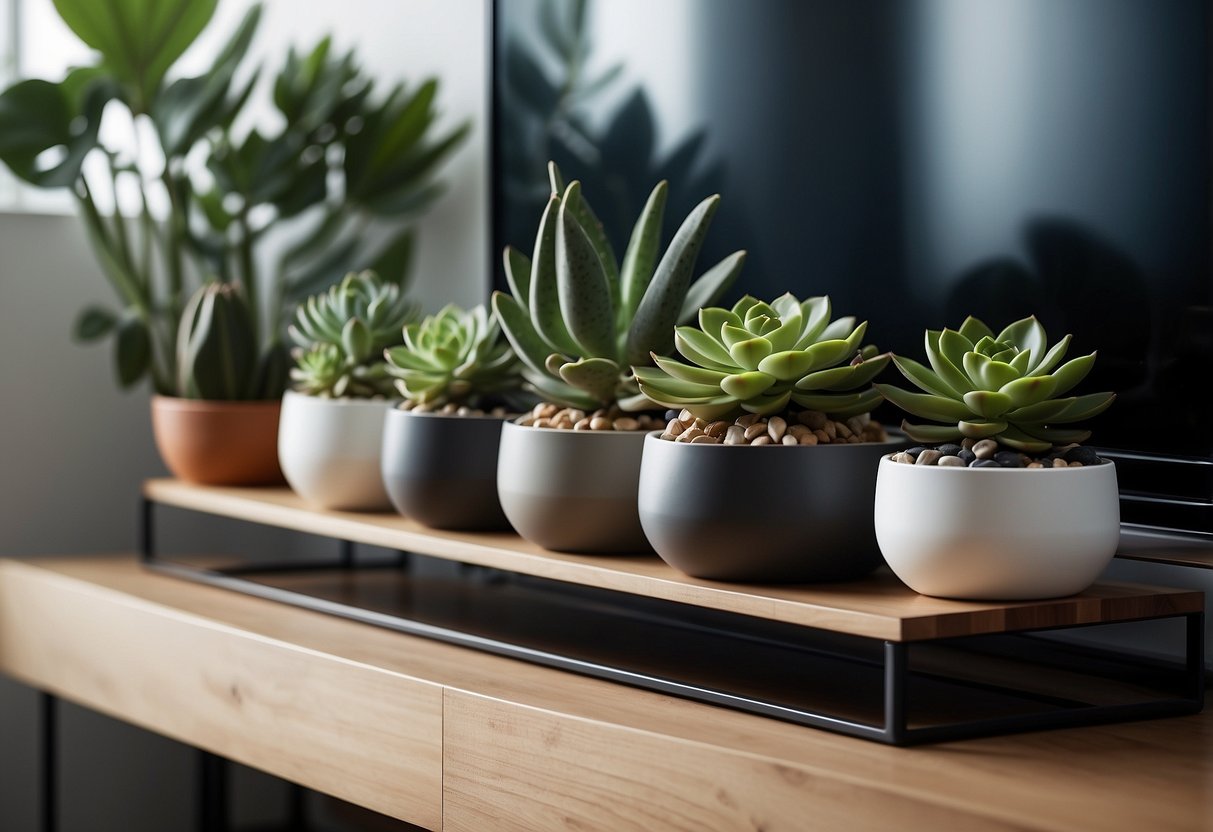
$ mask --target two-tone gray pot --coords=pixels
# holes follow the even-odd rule
[[[384,486],[393,505],[400,513],[432,528],[455,530],[501,530],[509,527],[497,497],[496,470],[502,418],[486,416],[463,416],[405,411],[394,408],[387,415],[384,428],[381,468]]]
[[[498,496],[508,521],[522,537],[545,548],[565,552],[618,554],[650,551],[637,514],[637,488],[645,433],[618,431],[578,431],[520,426],[508,421],[503,426],[497,467]]]
[[[905,443],[901,437],[878,443],[762,447],[680,443],[664,440],[654,431],[645,439],[639,486],[639,514],[644,531],[659,556],[676,569],[694,577],[735,582],[802,582],[852,580],[866,575],[883,563],[874,532],[873,513],[877,470],[881,457]]]

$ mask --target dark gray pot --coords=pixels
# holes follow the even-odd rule
[[[644,531],[658,554],[673,567],[693,577],[738,582],[799,582],[847,580],[862,577],[883,563],[874,533],[873,512],[877,470],[881,456],[906,443],[900,438],[883,443],[761,447],[674,443],[651,433],[645,439],[639,487],[639,514]]]
[[[432,528],[455,530],[503,530],[509,527],[497,497],[496,478],[497,458],[502,419],[493,417],[440,415],[429,413],[415,413],[392,408],[385,421],[381,467],[384,484],[392,503],[400,513]]]
[[[528,427],[506,422],[502,428],[497,474],[498,496],[511,525],[524,538],[548,549],[565,552],[619,554],[651,551],[637,515],[637,486],[645,434],[640,432],[576,431]]]

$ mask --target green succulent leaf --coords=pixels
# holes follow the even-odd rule
[[[615,389],[619,381],[620,367],[613,361],[602,358],[588,358],[565,364],[559,370],[560,377],[566,384],[584,391],[599,402],[609,402],[615,398]]]
[[[732,371],[737,366],[726,348],[710,336],[692,327],[681,326],[675,328],[675,344],[678,351],[688,360],[706,368],[723,371]]]
[[[1093,352],[1088,355],[1075,358],[1062,365],[1053,372],[1053,377],[1056,381],[1055,393],[1059,395],[1064,394],[1082,381],[1088,374],[1092,368],[1097,354]]]
[[[992,331],[984,322],[974,317],[968,316],[959,329],[959,334],[965,337],[970,343],[975,345],[984,338],[988,338],[992,340],[1002,340],[1001,338],[995,339]]]
[[[958,398],[962,395],[942,380],[934,371],[918,362],[906,357],[893,355],[892,359],[898,370],[919,389],[929,393],[950,398]]]
[[[767,391],[776,382],[776,378],[763,372],[751,371],[726,376],[719,384],[719,388],[729,395],[742,400],[754,398]]]
[[[847,418],[851,416],[869,412],[881,402],[882,398],[878,390],[870,389],[852,393],[803,393],[793,390],[790,398],[803,407],[824,412],[834,418]]]
[[[736,365],[748,370],[756,370],[762,360],[771,354],[772,347],[768,339],[758,337],[734,342],[729,348],[729,356]],[[726,332],[730,328],[726,327]]]
[[[579,354],[579,347],[571,336],[562,317],[561,305],[558,285],[556,244],[561,202],[559,197],[553,196],[546,207],[541,219],[532,260],[532,270],[530,284],[530,294],[527,306],[534,329],[551,347],[545,354],[554,350],[571,355]]]
[[[1050,373],[1064,357],[1073,337],[1068,333],[1063,339],[1048,350],[1039,361],[1030,367],[1030,375],[1040,375]]]
[[[986,419],[998,419],[1015,405],[1011,396],[1000,392],[981,390],[967,392],[963,398],[966,406],[974,413]]]
[[[1054,394],[1057,386],[1057,379],[1052,376],[1033,376],[1014,380],[1002,386],[998,391],[1010,397],[1014,407],[1018,408],[1032,405],[1047,399]]]
[[[787,409],[791,396],[791,390],[780,393],[763,393],[740,402],[743,409],[748,412],[763,416],[767,416],[780,413]]]
[[[511,246],[507,246],[504,252],[504,267],[508,286],[512,295],[524,309],[529,301],[530,287],[530,276],[532,269],[532,262],[526,255]]]
[[[1007,423],[1002,421],[965,420],[958,423],[957,427],[964,436],[975,439],[989,438],[997,435],[1006,429]]]
[[[890,356],[886,354],[871,358],[860,363],[814,371],[799,379],[794,387],[799,390],[853,390],[872,381],[889,364]]]
[[[946,422],[957,422],[974,418],[977,414],[973,410],[966,402],[932,394],[908,392],[897,387],[885,384],[875,384],[875,388],[881,396],[906,412],[924,418]]]
[[[513,296],[497,291],[492,295],[491,302],[494,315],[513,349],[526,365],[536,373],[544,374],[546,358],[551,352],[550,347],[542,337],[533,328],[531,319],[527,312]]]
[[[712,400],[720,398],[722,383],[718,382],[707,384],[690,381],[669,376],[656,367],[641,367],[635,369],[634,377],[644,391],[657,391],[667,400],[694,401],[698,402]]]
[[[615,314],[607,277],[588,237],[569,209],[569,201],[577,194],[577,182],[569,186],[559,217],[556,258],[560,308],[567,330],[579,347],[578,354],[602,358],[613,358],[615,354]]]
[[[668,183],[663,180],[657,184],[649,196],[632,232],[624,257],[620,274],[623,320],[631,320],[653,276],[660,245],[660,236],[668,192]]]
[[[955,363],[944,354],[940,344],[947,332],[932,331],[928,330],[925,339],[925,347],[928,360],[932,369],[945,384],[959,395],[974,389],[974,385],[960,368],[959,364]],[[962,351],[960,360],[964,360]],[[955,340],[949,337],[949,341]]]
[[[366,360],[371,354],[373,346],[372,337],[369,329],[363,321],[356,318],[346,323],[342,333],[342,341],[346,354],[356,362],[360,363]]]
[[[997,341],[1012,343],[1019,352],[1030,351],[1033,355],[1042,356],[1047,353],[1047,336],[1044,328],[1033,315],[1008,325],[997,337]]]
[[[722,347],[727,347],[722,338],[722,331],[725,326],[731,326],[739,330],[743,329],[743,322],[738,316],[729,310],[717,307],[701,308],[698,313],[699,326],[701,331],[720,343]]]
[[[903,432],[914,441],[924,443],[941,443],[961,440],[964,436],[958,427],[952,426],[930,425],[921,425],[913,424],[903,420],[901,427]]]
[[[992,359],[977,352],[968,352],[963,355],[963,368],[970,379],[983,390],[996,391],[1020,377],[1011,365]]]
[[[1085,395],[1073,398],[1064,410],[1049,417],[1046,421],[1053,423],[1069,423],[1090,418],[1103,412],[1114,402],[1116,395],[1108,392]]]
[[[1031,436],[1011,424],[998,437],[999,443],[1026,453],[1041,453],[1049,450],[1053,445],[1050,441]]]
[[[723,372],[687,364],[672,358],[659,356],[655,354],[651,356],[655,365],[661,372],[673,378],[701,384],[718,386],[727,374]],[[636,372],[638,378],[640,369],[645,369],[656,375],[661,375],[650,368],[638,368]]]
[[[715,303],[733,285],[740,274],[747,257],[747,251],[738,251],[730,255],[712,267],[691,284],[681,308],[678,318],[679,324],[693,319],[698,311]]]

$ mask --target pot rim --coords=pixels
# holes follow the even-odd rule
[[[193,411],[197,412],[231,410],[257,410],[279,408],[282,403],[282,399],[231,400],[209,399],[196,399],[153,393],[151,397],[152,406],[157,408],[184,411]]]
[[[503,420],[503,428],[560,436],[594,436],[607,441],[622,441],[622,437],[636,442],[638,437],[645,437],[650,433],[646,431],[629,431],[601,430],[597,431],[587,430],[577,430],[562,428],[552,428],[548,427],[538,428],[532,425],[519,425],[511,419]]]
[[[903,463],[894,463],[891,459],[892,454],[881,456],[879,468],[883,468],[887,465],[903,468],[927,471],[949,470],[966,471],[978,474],[1010,472],[1017,472],[1026,473],[1041,470],[1049,470],[1056,473],[1067,472],[1100,471],[1111,468],[1115,469],[1114,460],[1103,458],[1100,464],[1075,467],[1030,469],[1025,467],[1019,468],[986,467],[976,468],[953,466],[923,465],[910,465]]]
[[[400,399],[376,398],[371,399],[355,398],[334,398],[315,396],[288,389],[284,394],[282,401],[285,402],[289,398],[295,398],[328,405],[351,408],[388,407],[393,410]]]
[[[391,408],[390,413],[398,413],[412,417],[423,418],[454,419],[468,421],[493,421],[504,422],[517,418],[518,414],[511,416],[493,416],[489,414],[476,414],[462,415],[450,413],[446,414],[434,412],[416,412],[412,410],[402,410],[397,404]]]
[[[908,440],[898,431],[888,428],[889,438],[883,441],[877,442],[845,443],[832,443],[816,445],[805,445],[787,446],[774,444],[757,446],[761,447],[800,448],[806,450],[816,449],[869,448],[903,444]],[[646,444],[650,440],[678,447],[691,448],[726,448],[735,449],[756,447],[751,445],[726,445],[722,443],[703,443],[677,442],[659,439],[664,431],[656,430],[646,433]],[[882,460],[892,455],[888,454]]]

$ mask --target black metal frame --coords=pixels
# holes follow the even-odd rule
[[[1195,713],[1203,708],[1205,677],[1203,662],[1204,613],[1190,613],[1164,618],[1186,618],[1185,640],[1186,655],[1182,670],[1188,695],[1115,705],[1071,704],[1063,710],[935,725],[915,726],[908,725],[911,642],[883,641],[883,724],[873,725],[810,710],[803,710],[716,689],[542,650],[344,604],[248,580],[241,575],[274,571],[298,571],[355,567],[354,543],[342,539],[337,563],[280,564],[212,570],[156,558],[154,534],[154,502],[144,498],[141,517],[141,557],[149,568],[185,579],[406,633],[593,677],[893,745],[905,745],[966,739],[999,734]],[[1030,630],[1034,633],[1075,628],[1071,625]],[[973,636],[949,641],[978,640],[984,636]]]

